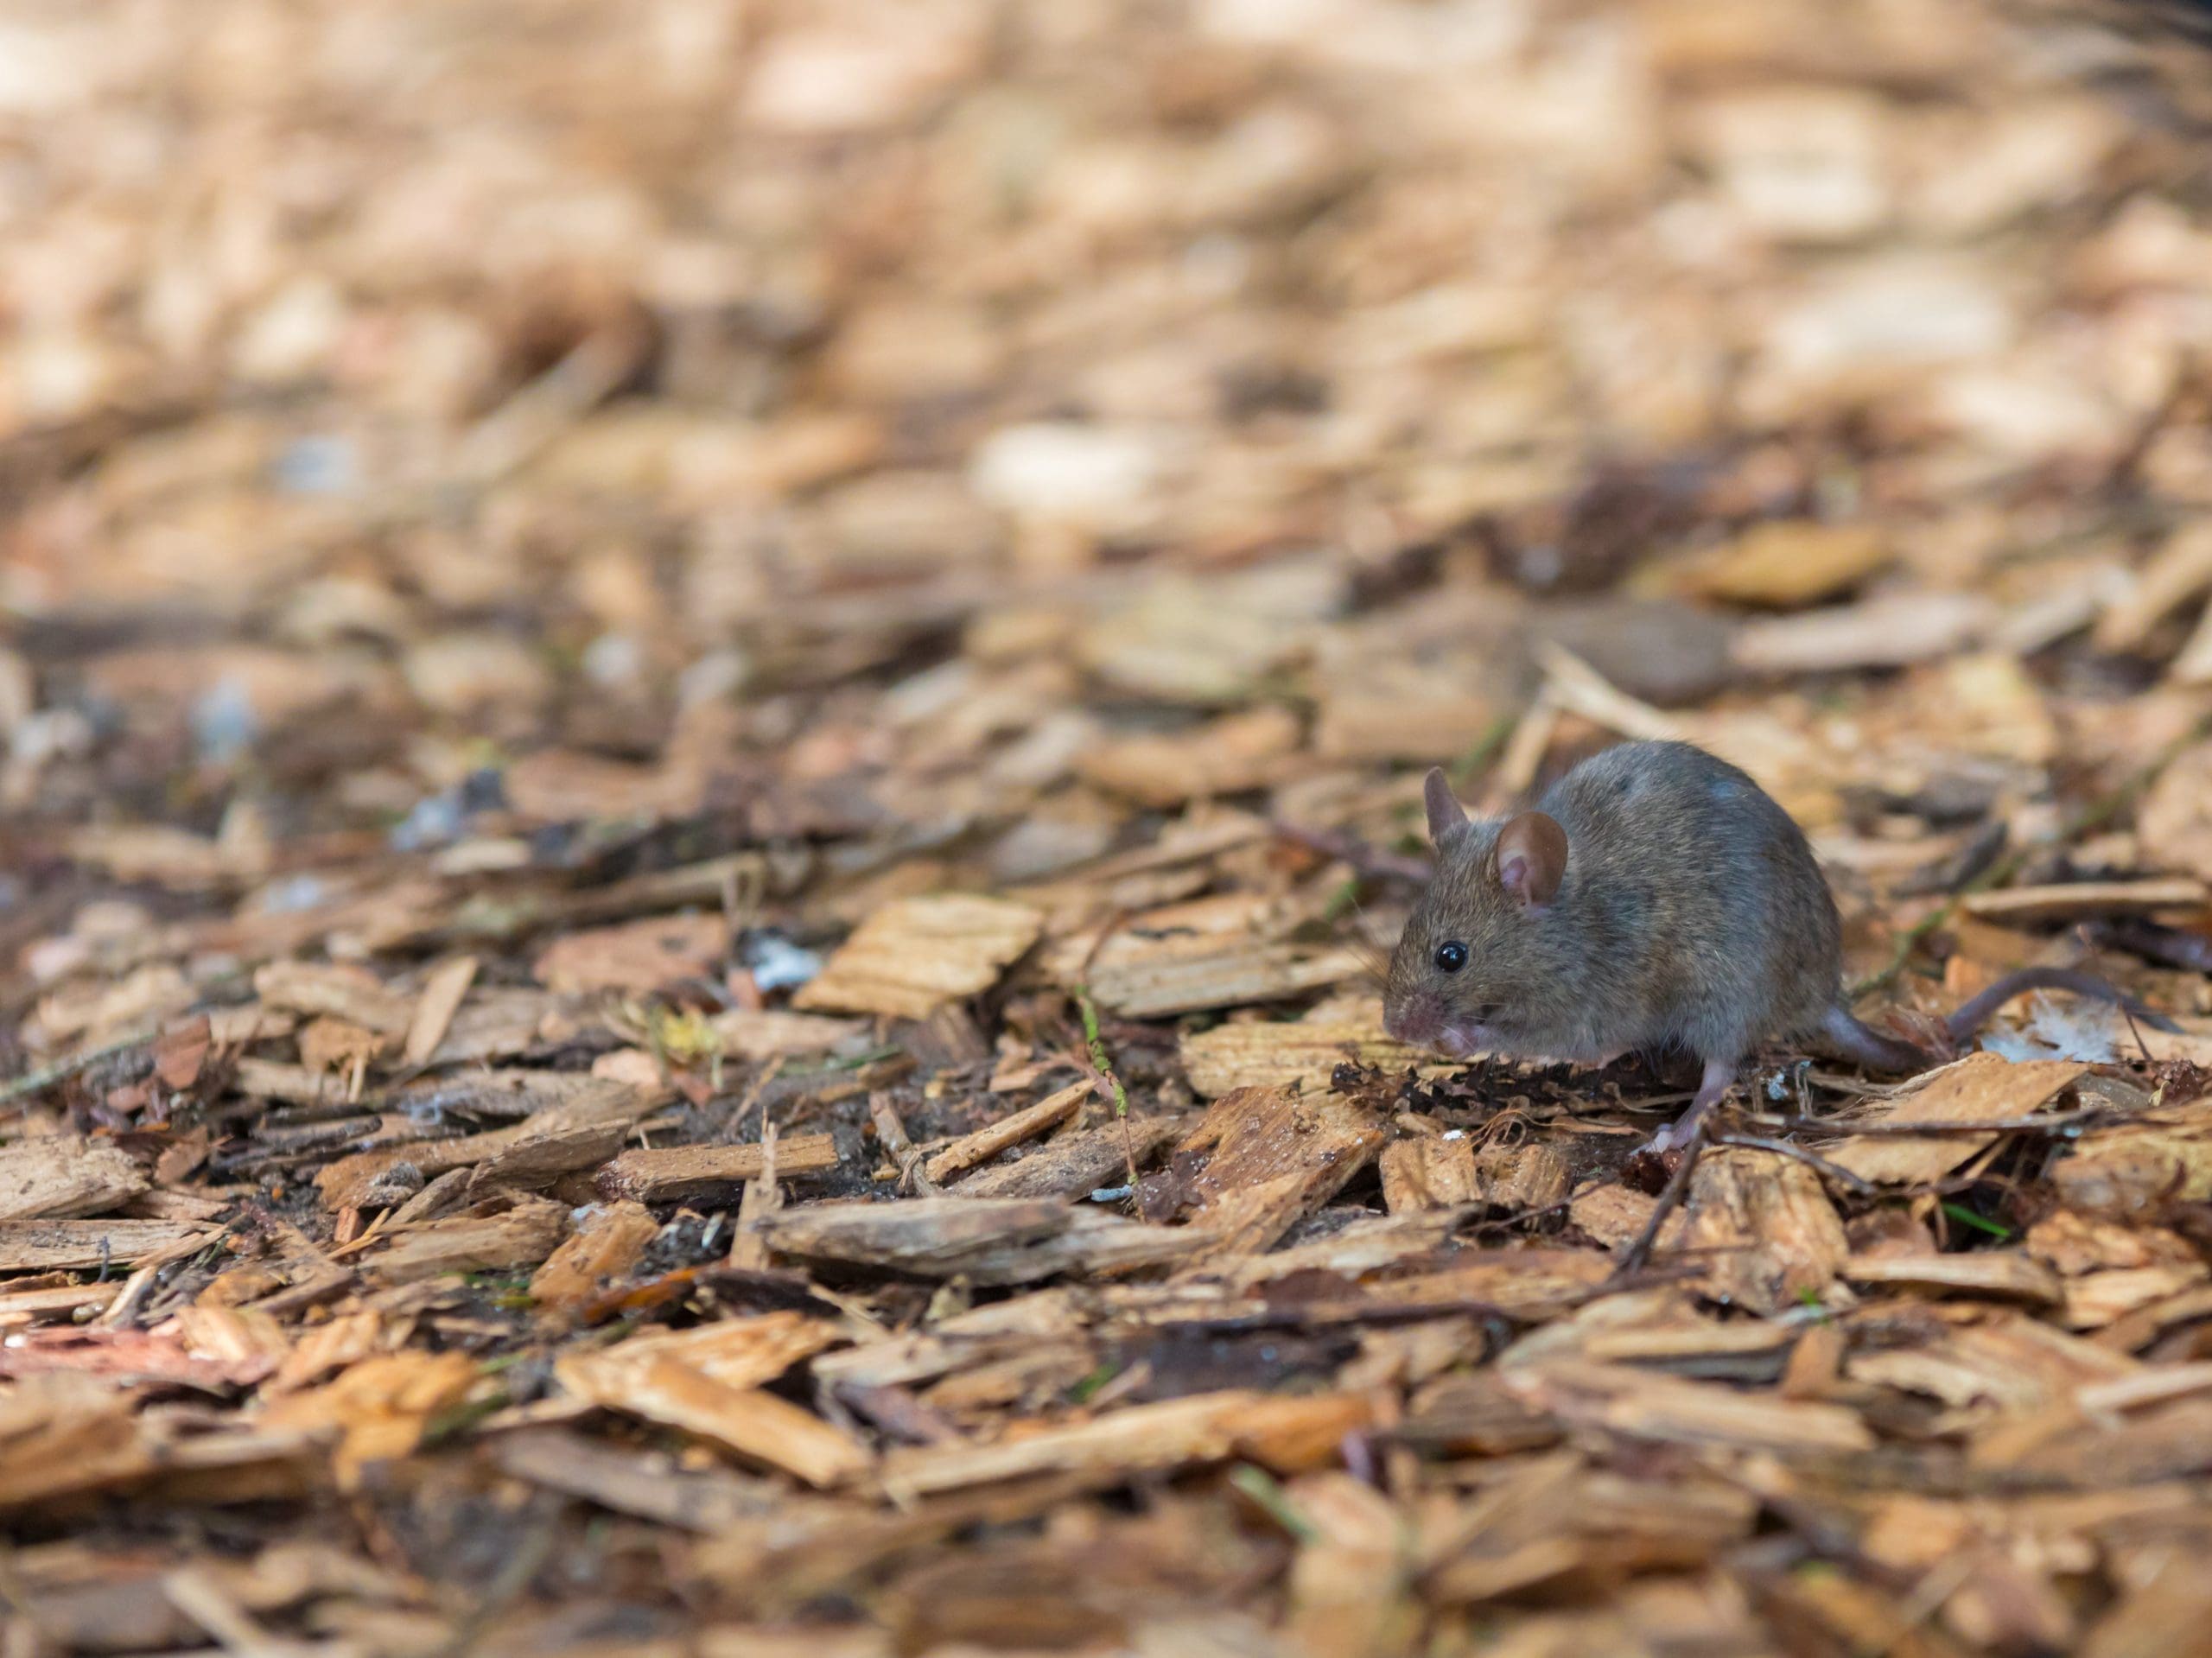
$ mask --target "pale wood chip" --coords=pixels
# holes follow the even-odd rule
[[[1842,1224],[1817,1173],[1802,1162],[1763,1151],[1725,1147],[1699,1159],[1685,1207],[1690,1220],[1681,1247],[1701,1255],[1702,1285],[1717,1299],[1770,1315],[1827,1289],[1850,1252]]]
[[[1338,1067],[1348,1062],[1396,1074],[1410,1067],[1437,1075],[1453,1068],[1426,1062],[1422,1053],[1388,1038],[1382,1030],[1378,1002],[1372,1017],[1316,1016],[1294,1022],[1239,1020],[1185,1034],[1179,1045],[1182,1062],[1193,1091],[1205,1098],[1216,1098],[1238,1087],[1285,1087],[1302,1084],[1309,1092],[1325,1090]]]
[[[948,1001],[984,991],[1036,941],[1043,921],[1040,912],[1024,904],[965,893],[899,899],[872,912],[830,958],[820,974],[800,989],[792,1004],[800,1010],[880,1013],[911,1019],[922,1019]]]
[[[555,1374],[563,1388],[604,1407],[619,1408],[622,1394],[662,1361],[674,1361],[728,1388],[741,1389],[762,1386],[842,1338],[836,1324],[788,1310],[702,1324],[689,1330],[643,1335],[588,1353],[565,1355],[556,1362]]]
[[[464,956],[440,964],[425,977],[408,1026],[402,1051],[402,1058],[410,1066],[425,1065],[440,1047],[479,970],[477,957]]]
[[[321,964],[291,961],[270,963],[255,972],[254,990],[264,1006],[311,1016],[327,1015],[388,1037],[404,1037],[413,1020],[413,1000],[391,990],[365,969],[341,964]]]
[[[610,1198],[626,1198],[645,1203],[683,1202],[711,1196],[734,1196],[734,1189],[762,1173],[766,1165],[764,1149],[760,1143],[655,1148],[632,1148],[611,1159],[598,1177],[599,1190]],[[778,1178],[823,1173],[837,1168],[839,1159],[833,1135],[821,1134],[781,1136],[775,1150]]]
[[[149,1188],[150,1181],[141,1164],[116,1144],[72,1134],[54,1134],[21,1140],[0,1146],[0,1222],[99,1216],[114,1210]]]
[[[1507,1382],[1522,1397],[1563,1419],[1625,1438],[1719,1449],[1764,1450],[1784,1455],[1814,1455],[1869,1450],[1875,1440],[1856,1412],[1832,1404],[1786,1401],[1630,1367],[1562,1359],[1507,1371]]]
[[[1087,1079],[1067,1087],[1030,1106],[1010,1113],[994,1122],[957,1140],[930,1158],[924,1165],[924,1172],[931,1182],[944,1182],[1073,1117],[1093,1088]]]
[[[1855,1283],[1957,1291],[2056,1305],[2065,1299],[2065,1285],[2055,1272],[2023,1253],[1987,1249],[1968,1253],[1911,1256],[1853,1257],[1842,1263],[1843,1275]]]
[[[1209,1254],[1237,1257],[1263,1251],[1298,1221],[1331,1198],[1379,1153],[1387,1135],[1383,1124],[1368,1110],[1335,1095],[1310,1096],[1279,1089],[1238,1089],[1216,1101],[1178,1151],[1178,1156],[1206,1159],[1188,1182],[1191,1225],[1212,1235]]]
[[[2136,1221],[2153,1217],[2175,1205],[2201,1203],[2212,1195],[2212,1102],[2202,1101],[2158,1114],[2156,1119],[2090,1128],[2050,1173],[2052,1182],[2068,1205],[2092,1216]]]
[[[1123,1183],[1132,1163],[1141,1171],[1163,1147],[1189,1132],[1191,1118],[1166,1115],[1112,1120],[1061,1134],[1014,1161],[977,1171],[948,1187],[948,1194],[965,1198],[1080,1198],[1100,1188]]]
[[[745,1459],[781,1470],[817,1488],[837,1484],[868,1471],[874,1464],[873,1452],[854,1436],[774,1394],[722,1382],[678,1359],[663,1356],[621,1370],[619,1392],[593,1401],[605,1408],[670,1426],[716,1442]]]
[[[1289,709],[1273,704],[1222,717],[1187,733],[1173,735],[1147,734],[1110,740],[1089,746],[1077,759],[1077,772],[1098,786],[1152,807],[1175,807],[1196,797],[1236,793],[1262,786],[1281,775],[1302,740],[1301,722]]]
[[[2070,883],[1998,889],[1968,895],[1961,901],[1967,912],[1981,919],[2021,924],[2069,920],[2110,914],[2149,914],[2170,909],[2194,909],[2204,905],[2212,893],[2204,882],[2187,878],[2154,878],[2138,880]]]
[[[1932,1073],[1918,1087],[1859,1120],[1885,1124],[2000,1121],[2031,1115],[2087,1071],[2087,1065],[2061,1059],[2014,1064],[1992,1054],[1976,1053]],[[1941,1136],[1872,1136],[1823,1147],[1821,1155],[1864,1179],[1885,1184],[1911,1185],[1936,1180],[1992,1144],[1996,1137],[1953,1134]],[[1843,1121],[1837,1128],[1847,1135],[1852,1124]]]
[[[988,1446],[950,1445],[891,1452],[881,1476],[889,1492],[913,1496],[1049,1472],[1101,1471],[1128,1474],[1243,1457],[1281,1470],[1316,1466],[1334,1455],[1344,1435],[1365,1426],[1371,1418],[1369,1401],[1349,1394],[1299,1398],[1239,1391],[1202,1394],[1122,1409],[1090,1421],[1049,1428]]]
[[[92,1271],[112,1265],[137,1265],[163,1261],[196,1252],[221,1236],[218,1229],[191,1222],[124,1219],[48,1219],[0,1222],[0,1272]]]
[[[842,1044],[865,1035],[866,1021],[776,1010],[740,1008],[715,1015],[709,1022],[724,1055],[754,1061],[827,1052]]]
[[[1394,1215],[1453,1207],[1481,1200],[1484,1185],[1476,1174],[1474,1143],[1462,1137],[1446,1139],[1423,1136],[1395,1141],[1382,1148],[1379,1160],[1382,1188],[1387,1209]]]
[[[555,993],[578,994],[613,990],[640,992],[652,990],[674,981],[710,975],[728,949],[728,923],[721,915],[693,914],[658,917],[559,937],[542,950],[532,966],[533,976]]]
[[[365,1262],[369,1270],[389,1283],[404,1283],[445,1274],[535,1267],[549,1256],[567,1231],[569,1211],[564,1204],[519,1194],[500,1212],[458,1216],[389,1230],[379,1236],[378,1251]]]

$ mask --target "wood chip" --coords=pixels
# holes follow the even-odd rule
[[[871,1013],[920,1020],[950,1001],[984,991],[1036,941],[1043,918],[1027,905],[969,895],[950,894],[899,900],[873,912],[793,1000],[802,1011]]]
[[[758,1144],[631,1149],[611,1159],[598,1176],[598,1189],[609,1198],[655,1204],[687,1201],[718,1196],[734,1197],[738,1187],[764,1172],[764,1149]],[[839,1159],[833,1135],[783,1135],[777,1143],[776,1166],[779,1178],[818,1174],[838,1168]]]
[[[1991,1054],[1979,1053],[1929,1074],[1920,1085],[1882,1109],[1867,1114],[1864,1121],[1885,1124],[2001,1121],[2029,1115],[2085,1073],[2087,1066],[2062,1059],[2013,1064]],[[1948,1134],[1942,1136],[1868,1137],[1823,1147],[1822,1156],[1863,1178],[1882,1184],[1912,1185],[1939,1179],[1993,1142],[1994,1135]],[[1838,1123],[1839,1131],[1848,1134],[1849,1123]]]
[[[1043,1430],[1000,1445],[933,1447],[891,1453],[881,1476],[889,1490],[909,1496],[1048,1472],[1108,1470],[1118,1474],[1179,1467],[1237,1456],[1282,1471],[1319,1465],[1343,1438],[1370,1421],[1369,1404],[1355,1397],[1284,1398],[1239,1391],[1205,1394],[1116,1411],[1093,1420]]]
[[[940,1183],[977,1166],[1072,1117],[1093,1089],[1088,1080],[1071,1085],[1029,1107],[1011,1113],[980,1130],[963,1137],[929,1159],[923,1167],[929,1180]]]
[[[149,1188],[150,1182],[141,1164],[117,1145],[68,1134],[54,1134],[13,1141],[0,1147],[0,1223],[96,1216],[110,1212]]]
[[[1954,1291],[2056,1305],[2065,1299],[2065,1288],[2056,1274],[2023,1254],[2008,1251],[1981,1251],[1955,1255],[1853,1258],[1843,1263],[1843,1275],[1853,1282]]]
[[[1302,1217],[1326,1201],[1379,1153],[1386,1136],[1383,1126],[1364,1109],[1334,1094],[1311,1097],[1286,1089],[1236,1089],[1216,1101],[1177,1151],[1177,1159],[1205,1159],[1186,1184],[1192,1199],[1189,1223],[1212,1236],[1211,1254],[1237,1255],[1262,1252]]]
[[[1981,919],[2021,924],[2071,920],[2110,914],[2149,914],[2168,910],[2201,908],[2212,898],[2212,889],[2199,880],[2177,877],[2124,881],[2086,882],[2006,888],[1971,894],[1962,900],[1967,912]]]
[[[116,1219],[50,1219],[0,1222],[0,1272],[84,1271],[165,1261],[196,1252],[220,1236],[219,1229],[192,1222]]]
[[[480,968],[474,956],[461,956],[441,964],[426,977],[414,1009],[404,1042],[402,1057],[410,1066],[424,1066],[440,1047]]]
[[[659,1223],[640,1203],[618,1202],[599,1207],[583,1217],[532,1276],[528,1291],[542,1318],[557,1320],[569,1316],[612,1282],[628,1276],[659,1230]]]

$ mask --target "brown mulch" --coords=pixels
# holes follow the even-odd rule
[[[0,1652],[345,1655],[1492,1654],[2179,1655],[2212,1623],[2212,64],[2183,6],[1808,0],[1099,0],[162,3],[0,10]],[[2170,1031],[2056,994],[2017,1001],[1976,1051],[1899,1087],[1769,1052],[1688,1167],[1637,1151],[1693,1085],[1664,1055],[1588,1070],[1434,1061],[1383,1034],[1373,975],[1412,896],[1424,769],[1502,806],[1611,740],[1696,740],[1746,766],[1806,824],[1843,905],[1863,1015],[1909,1036],[2012,967],[2082,963],[2173,1014]]]

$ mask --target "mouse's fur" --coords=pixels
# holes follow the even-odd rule
[[[1561,777],[1531,812],[1498,822],[1470,822],[1440,770],[1428,774],[1426,793],[1436,866],[1394,952],[1384,991],[1385,1028],[1397,1039],[1458,1056],[1484,1051],[1603,1064],[1626,1051],[1685,1047],[1704,1062],[1700,1088],[1688,1113],[1653,1142],[1660,1150],[1686,1141],[1752,1047],[1768,1039],[1811,1038],[1827,1051],[1878,1070],[1906,1071],[1930,1063],[1934,1056],[1861,1024],[1843,1000],[1839,912],[1801,829],[1741,770],[1687,743],[1634,741],[1605,750]],[[1955,1011],[1943,1028],[1951,1044],[1965,1042],[2004,1001],[2029,989],[2055,987],[2118,1002],[2135,1016],[2170,1030],[2172,1023],[2098,979],[2065,968],[2034,967],[2011,973]],[[1447,972],[1437,955],[1448,943],[1465,947],[1464,965]]]
[[[1497,850],[1503,823],[1443,821],[1433,879],[1412,912],[1390,965],[1385,998],[1386,1025],[1396,1037],[1434,1048],[1602,1063],[1624,1051],[1678,1045],[1730,1068],[1761,1039],[1815,1032],[1840,1001],[1839,913],[1802,833],[1784,810],[1741,770],[1686,743],[1638,742],[1613,746],[1573,769],[1543,796],[1536,810],[1564,832],[1566,862],[1548,902],[1530,903],[1501,876]],[[1467,966],[1451,974],[1436,965],[1438,947],[1456,940],[1467,948]]]

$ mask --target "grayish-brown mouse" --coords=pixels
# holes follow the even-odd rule
[[[1384,995],[1385,1027],[1395,1039],[1456,1056],[1484,1051],[1603,1065],[1627,1051],[1686,1048],[1702,1062],[1701,1083],[1688,1113],[1652,1142],[1656,1150],[1684,1144],[1757,1044],[1799,1038],[1877,1070],[1922,1069],[1936,1057],[1868,1028],[1851,1013],[1843,996],[1840,914],[1804,835],[1785,810],[1742,770],[1685,742],[1628,742],[1601,752],[1559,778],[1532,810],[1497,821],[1471,821],[1439,769],[1426,778],[1426,809],[1437,861],[1392,956]],[[2093,976],[2054,968],[2015,972],[1961,1006],[1944,1025],[1954,1045],[1974,1034],[2003,1001],[2032,988],[2063,988],[2124,1003],[2147,1018],[2158,1018]]]

